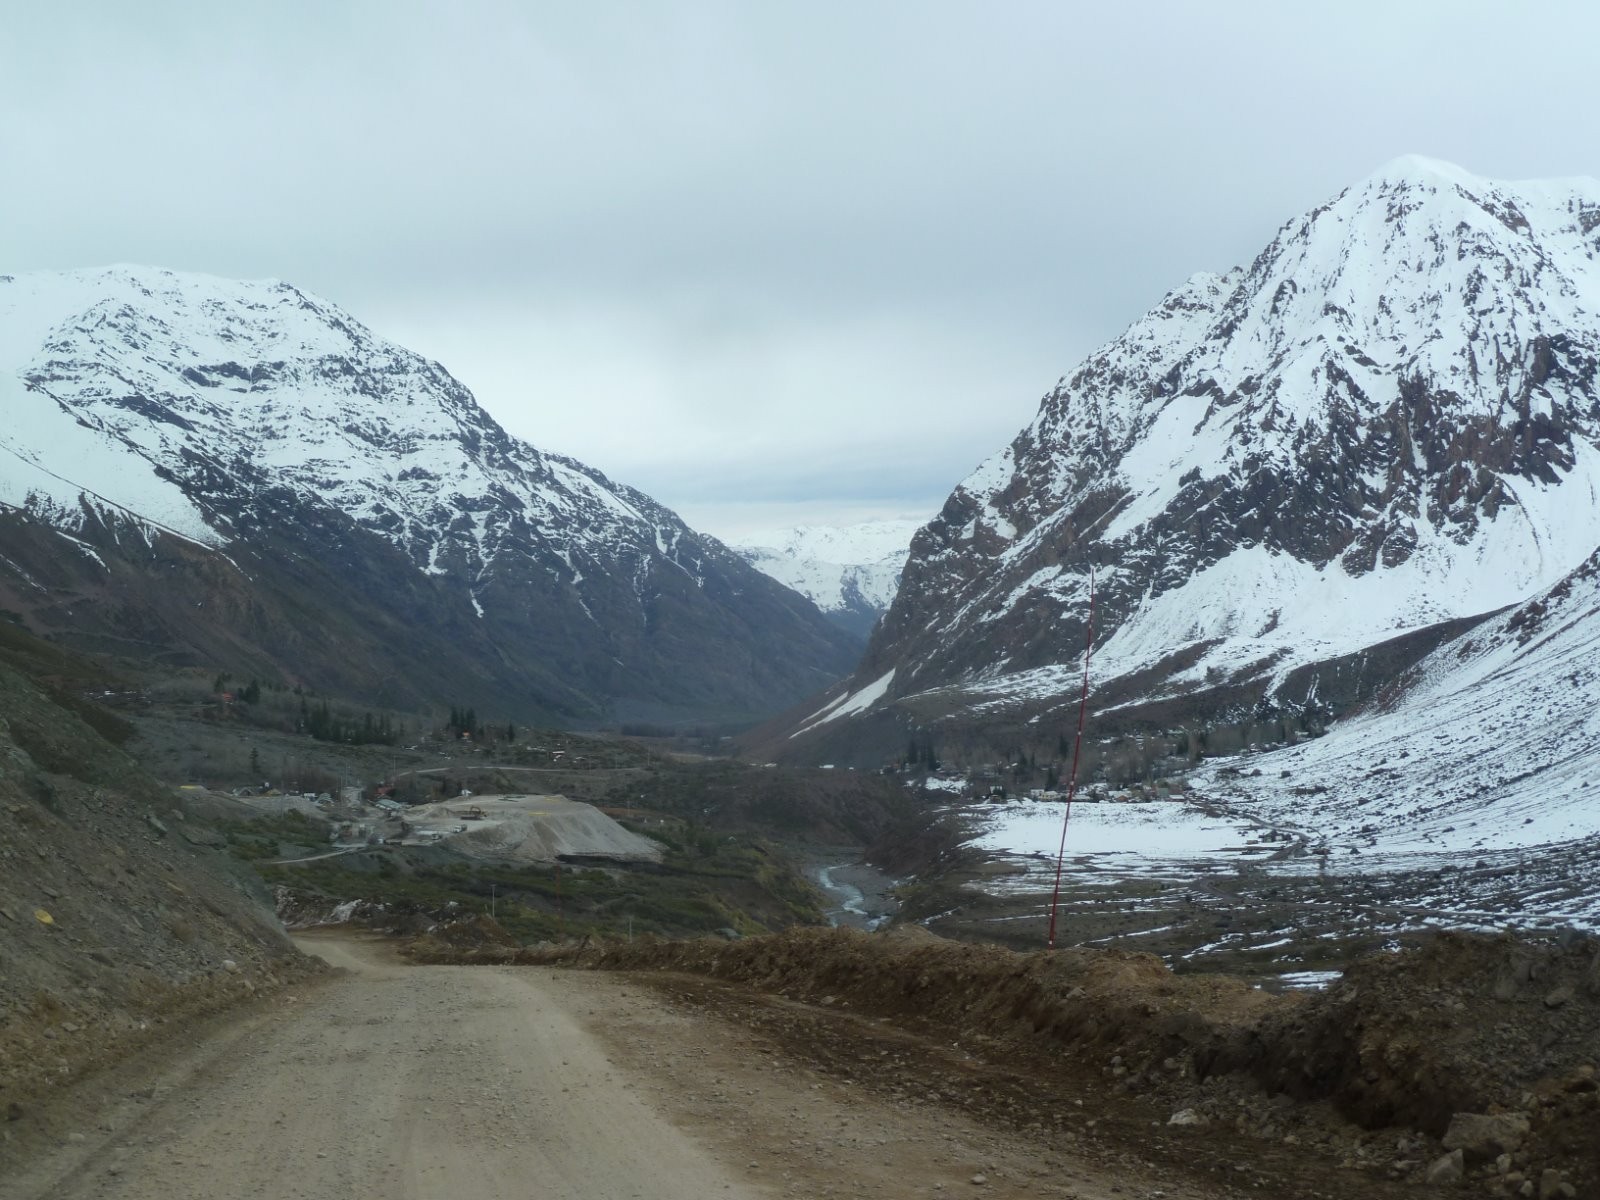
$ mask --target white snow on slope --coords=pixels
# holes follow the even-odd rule
[[[1280,677],[1291,666],[1352,654],[1385,640],[1453,618],[1507,607],[1550,584],[1600,542],[1600,449],[1582,442],[1575,446],[1576,465],[1557,485],[1515,480],[1517,503],[1464,546],[1430,524],[1418,523],[1416,548],[1402,564],[1354,577],[1339,561],[1320,567],[1258,545],[1241,549],[1172,590],[1145,601],[1098,651],[1098,671],[1108,679],[1141,668],[1181,645],[1217,639],[1223,644],[1169,683],[1200,685],[1210,670],[1238,671],[1265,661]]]
[[[1064,550],[1087,536],[1104,549],[1102,581],[1123,586],[1126,614],[1097,649],[1096,675],[1103,680],[1144,670],[1184,647],[1209,644],[1187,673],[1151,684],[1150,698],[1225,679],[1279,683],[1288,671],[1446,620],[1488,613],[1554,584],[1600,542],[1600,410],[1593,404],[1600,339],[1600,182],[1591,179],[1501,184],[1431,160],[1405,157],[1289,224],[1252,263],[1221,276],[1197,275],[1084,363],[1044,402],[1035,421],[956,489],[972,519],[911,568],[927,593],[945,597],[916,625],[900,687],[969,687],[973,703],[1040,695],[1072,673],[1039,658],[1064,648],[1048,627],[1083,611],[1087,570]],[[1291,494],[1294,481],[1309,481],[1294,512],[1255,511],[1269,535],[1234,533],[1208,497]],[[1381,552],[1319,557],[1287,551],[1297,529],[1326,515]],[[1522,430],[1524,466],[1469,461],[1479,430]],[[1459,510],[1438,502],[1456,470],[1491,475],[1503,491]],[[1446,456],[1424,462],[1412,419],[1463,431]],[[1069,518],[1090,496],[1125,495],[1099,523],[1076,530]],[[1404,391],[1425,388],[1433,410],[1400,402]],[[1540,421],[1571,434],[1571,446],[1550,444]],[[1027,649],[997,655],[987,648],[1002,640]],[[962,662],[960,680],[939,664]],[[992,636],[1015,622],[1014,637]]]
[[[1598,550],[1585,566],[1551,591],[1439,648],[1410,673],[1404,693],[1336,725],[1321,738],[1255,758],[1211,763],[1193,777],[1195,787],[1271,823],[1299,827],[1328,846],[1343,870],[1392,865],[1397,855],[1451,859],[1583,841],[1600,850],[1600,555]],[[1261,773],[1235,774],[1241,765],[1260,766]]]
[[[913,536],[924,522],[912,519],[869,521],[847,526],[805,526],[747,534],[728,544],[754,567],[810,599],[823,612],[839,611],[858,601],[881,612],[892,602]]]
[[[643,590],[655,550],[699,582],[699,563],[678,552],[682,523],[645,497],[582,466],[508,437],[442,367],[376,335],[335,306],[278,281],[236,281],[142,267],[0,276],[0,374],[7,382],[0,465],[0,498],[71,528],[82,494],[93,493],[158,525],[216,545],[232,533],[155,475],[157,469],[186,480],[200,463],[226,471],[230,486],[247,493],[279,485],[338,509],[391,541],[423,571],[457,574],[475,589],[507,546],[526,548],[532,529],[551,550],[542,565],[574,586],[587,573],[623,572]]]
[[[208,524],[203,514],[175,483],[157,476],[153,466],[131,455],[127,446],[110,434],[81,422],[56,402],[28,394],[18,379],[0,370],[0,505],[23,509],[63,529],[79,529],[86,516],[85,505],[107,509],[203,544],[217,546],[224,541]]]
[[[1120,877],[1190,877],[1198,859],[1215,858],[1231,864],[1272,853],[1276,846],[1260,842],[1261,829],[1247,821],[1213,816],[1179,802],[1130,803],[1075,803],[1065,827],[1065,856],[1079,870],[1089,866],[1114,872]],[[972,806],[962,811],[974,820],[980,832],[968,844],[994,854],[1054,861],[1063,847],[1064,802],[1024,802]]]
[[[816,726],[844,717],[867,711],[885,696],[894,678],[895,670],[891,670],[859,690],[836,699],[814,714],[803,727],[790,735],[792,739]]]

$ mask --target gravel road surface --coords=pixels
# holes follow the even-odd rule
[[[14,1194],[104,1200],[162,1200],[387,1198],[469,1200],[532,1196],[577,1200],[605,1197],[703,1198],[756,1196],[641,1097],[547,986],[548,972],[463,968],[415,969],[392,961],[386,946],[317,938],[304,945],[348,972],[298,1000],[187,1053],[132,1124],[108,1139],[97,1129],[73,1136],[54,1164],[40,1164],[36,1177],[14,1180]],[[65,1164],[75,1146],[85,1148],[85,1161]]]
[[[195,1030],[189,1041],[65,1092],[56,1136],[20,1164],[0,1165],[2,1200],[684,1200],[809,1197],[939,1197],[1208,1200],[1239,1191],[1199,1186],[1128,1153],[1084,1158],[1041,1137],[1008,1132],[942,1105],[936,1095],[885,1097],[828,1071],[750,1024],[709,1012],[697,981],[521,967],[413,967],[380,940],[342,933],[306,937],[300,944],[343,971]],[[860,1061],[897,1052],[906,1038],[884,1026],[842,1018],[850,1054]]]

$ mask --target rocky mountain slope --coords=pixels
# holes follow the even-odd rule
[[[1357,855],[1369,870],[1411,856],[1455,862],[1591,841],[1600,834],[1600,811],[1590,790],[1600,775],[1600,554],[1599,550],[1555,587],[1442,646],[1324,737],[1261,758],[1262,771],[1240,770],[1242,759],[1207,766],[1195,777],[1198,787],[1279,826],[1301,825],[1331,856]],[[1567,907],[1569,918],[1593,923],[1600,914],[1600,900],[1591,893]]]
[[[509,436],[443,368],[377,336],[336,307],[280,282],[232,282],[142,268],[0,277],[0,593],[0,604],[41,630],[95,650],[269,674],[393,706],[462,699],[527,719],[738,718],[775,710],[849,670],[855,650],[811,605],[641,493]]]
[[[1600,186],[1594,179],[1508,184],[1478,178],[1447,164],[1406,157],[1286,225],[1248,267],[1194,277],[1057,384],[1028,428],[960,485],[914,543],[899,593],[852,681],[795,725],[820,744],[897,747],[908,721],[1035,722],[1076,702],[1091,568],[1097,573],[1095,685],[1099,714],[1144,710],[1169,721],[1254,704],[1347,706],[1469,622],[1534,595],[1575,569],[1600,543]]]
[[[304,975],[312,967],[293,950],[260,883],[228,856],[211,816],[147,775],[112,741],[129,733],[116,718],[76,697],[91,677],[84,662],[0,622],[0,1178],[14,1137],[24,1141],[51,1134],[51,1098],[69,1084],[207,1011],[238,1002]]]
[[[847,526],[802,526],[747,535],[728,543],[753,566],[805,596],[840,627],[865,639],[894,598],[912,539],[923,523],[915,519],[872,520]]]

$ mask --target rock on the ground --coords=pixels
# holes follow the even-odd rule
[[[1524,1113],[1507,1113],[1492,1115],[1472,1113],[1458,1113],[1453,1116],[1442,1142],[1446,1150],[1463,1150],[1467,1161],[1475,1163],[1490,1160],[1519,1149],[1529,1132],[1529,1120]]]
[[[1437,1159],[1428,1167],[1425,1178],[1429,1185],[1441,1185],[1455,1183],[1463,1178],[1465,1167],[1463,1151],[1455,1149]]]

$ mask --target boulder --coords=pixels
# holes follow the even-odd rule
[[[1425,1176],[1426,1183],[1430,1185],[1446,1185],[1458,1182],[1463,1178],[1465,1170],[1463,1152],[1459,1149],[1455,1149],[1437,1159],[1428,1166]]]
[[[1519,1149],[1529,1132],[1529,1119],[1523,1113],[1508,1113],[1493,1115],[1469,1113],[1456,1113],[1452,1119],[1441,1143],[1448,1150],[1460,1150],[1468,1161],[1474,1163],[1491,1161],[1503,1154],[1512,1153]]]

